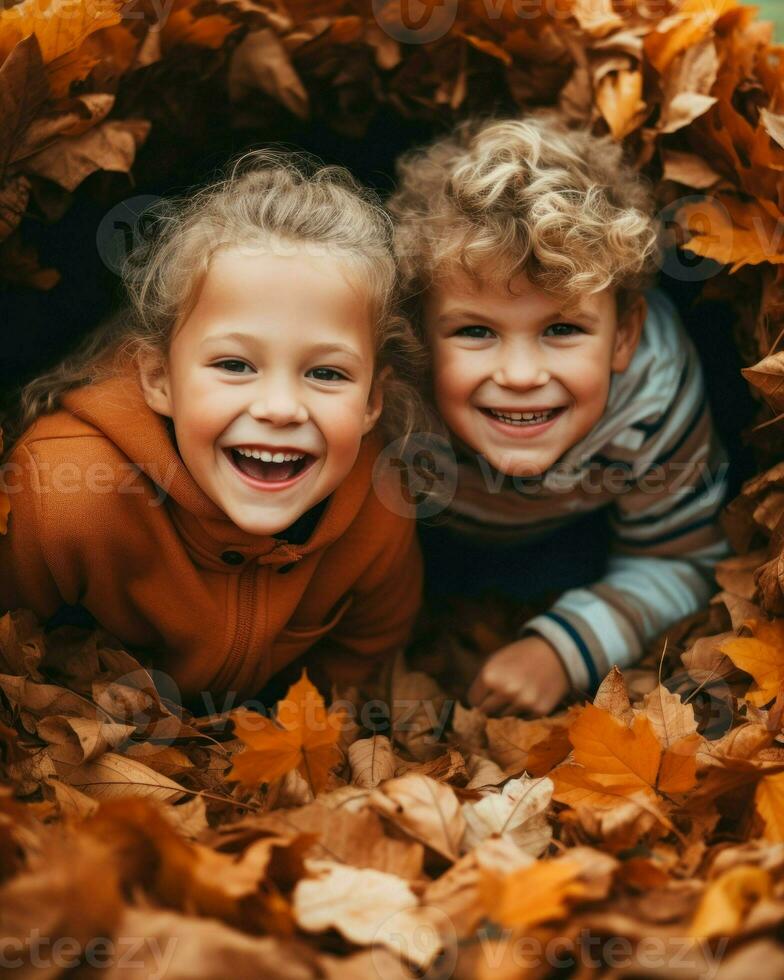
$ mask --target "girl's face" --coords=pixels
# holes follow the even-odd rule
[[[362,437],[373,427],[382,409],[381,389],[373,383],[374,343],[367,299],[349,279],[345,261],[326,255],[313,256],[297,249],[278,254],[270,250],[223,250],[214,255],[193,307],[171,340],[167,366],[161,371],[142,369],[142,383],[149,407],[173,420],[179,452],[188,470],[204,492],[241,530],[262,535],[278,533],[335,490],[348,475],[359,453]]]
[[[614,289],[584,297],[577,312],[564,317],[557,299],[533,286],[523,273],[514,278],[511,292],[504,286],[476,285],[458,270],[448,281],[430,290],[425,303],[425,324],[432,362],[435,401],[439,412],[454,434],[501,472],[515,476],[539,476],[593,429],[606,408],[612,372],[625,371],[637,346],[645,313],[645,302],[641,299],[618,322]]]

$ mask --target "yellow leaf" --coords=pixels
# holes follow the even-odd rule
[[[644,43],[645,51],[651,63],[660,73],[664,73],[675,58],[682,52],[697,45],[704,37],[710,33],[716,21],[728,11],[738,6],[737,0],[685,0],[679,6],[676,18],[665,18],[662,23],[665,29],[653,32],[647,36]]]
[[[763,836],[768,840],[779,842],[784,842],[784,773],[778,773],[773,775],[763,777],[758,784],[755,793],[755,803],[756,809],[764,822],[764,829]]]
[[[44,63],[48,64],[61,56],[78,48],[87,37],[94,32],[120,23],[123,4],[118,0],[80,0],[79,4],[67,0],[23,0],[23,2],[6,8],[0,15],[0,62],[4,59],[18,42],[33,33],[37,38]]]
[[[563,918],[568,914],[570,902],[586,894],[586,887],[579,879],[581,868],[578,862],[563,860],[539,861],[527,867],[520,868],[507,875],[481,868],[479,886],[480,899],[488,915],[493,921],[508,927],[526,928],[545,922]]]
[[[617,72],[610,72],[601,80],[596,93],[596,103],[609,126],[613,137],[617,140],[622,139],[637,128],[646,114],[646,104],[642,98],[643,84],[642,72],[638,69],[625,69]]]
[[[705,938],[716,936],[732,936],[738,931],[751,908],[762,898],[768,897],[772,891],[772,882],[768,872],[758,867],[750,865],[739,865],[728,870],[706,888],[689,929],[689,934],[694,937]]]
[[[746,624],[751,628],[754,635],[750,637],[738,637],[725,640],[718,649],[727,655],[737,667],[752,675],[757,685],[757,689],[751,689],[746,695],[746,699],[752,704],[759,707],[774,699],[784,683],[784,620],[775,620],[771,622],[759,621],[750,621]]]

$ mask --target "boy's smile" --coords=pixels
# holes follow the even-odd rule
[[[645,300],[638,300],[619,323],[614,289],[585,296],[576,312],[565,317],[556,298],[531,284],[523,272],[513,279],[511,292],[503,285],[476,284],[459,269],[450,276],[430,289],[424,307],[425,327],[432,358],[433,388],[437,408],[454,435],[506,475],[540,476],[595,426],[606,408],[612,373],[625,370],[635,351],[645,314]]]
[[[192,307],[173,335],[165,370],[142,372],[147,401],[154,410],[172,418],[180,457],[201,489],[237,526],[250,533],[269,535],[280,532],[335,490],[348,475],[357,458],[363,435],[371,429],[381,410],[381,393],[374,381],[374,337],[367,299],[349,276],[348,263],[334,256],[287,250],[278,254],[270,247],[255,250],[227,249],[214,254]]]

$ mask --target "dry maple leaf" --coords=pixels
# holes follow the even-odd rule
[[[594,786],[604,787],[608,794],[623,797],[641,793],[654,803],[657,789],[663,792],[682,792],[694,784],[696,741],[688,744],[688,739],[681,739],[670,749],[663,750],[653,726],[643,712],[636,714],[631,724],[627,726],[607,712],[588,703],[570,729],[570,738],[574,747],[574,759]],[[556,783],[555,797],[559,799],[558,779],[566,767],[559,767],[552,775]],[[684,773],[684,766],[691,772]]]
[[[752,620],[745,623],[753,632],[753,637],[737,637],[726,640],[720,645],[720,650],[728,656],[737,667],[752,675],[757,686],[746,693],[746,699],[758,708],[776,698],[784,682],[784,620],[776,620],[769,622],[762,620]]]
[[[237,780],[243,785],[252,787],[274,781],[295,768],[306,779],[314,796],[326,785],[330,770],[341,762],[341,755],[337,745],[341,727],[345,722],[345,713],[341,710],[327,711],[322,697],[303,670],[300,680],[290,687],[284,699],[278,702],[277,714],[274,720],[245,709],[240,709],[230,714],[237,735],[249,748],[233,757],[233,766],[226,780]]]

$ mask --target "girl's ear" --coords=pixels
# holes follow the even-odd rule
[[[145,400],[149,407],[159,414],[170,417],[172,416],[169,379],[165,362],[161,355],[151,352],[142,352],[138,358],[138,367],[140,384]]]
[[[615,342],[611,367],[612,371],[619,373],[627,369],[638,346],[641,336],[648,309],[647,302],[644,296],[640,294],[627,309],[617,323]]]
[[[362,430],[364,435],[371,431],[381,414],[383,408],[384,396],[384,386],[387,379],[392,372],[392,367],[388,365],[379,372],[378,376],[374,378],[367,404],[364,416],[363,428]]]

